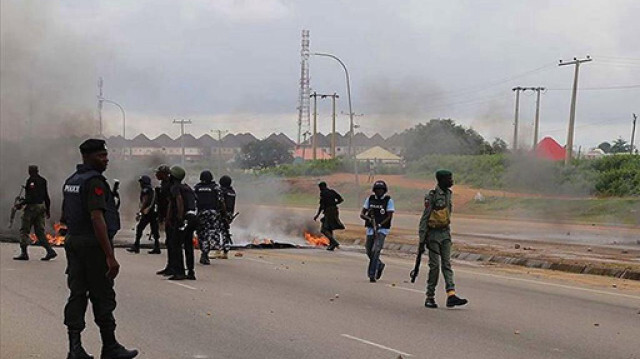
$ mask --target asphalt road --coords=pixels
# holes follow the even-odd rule
[[[640,358],[640,292],[587,287],[497,271],[492,269],[455,264],[459,293],[471,301],[467,307],[452,310],[444,308],[444,294],[441,287],[438,293],[439,310],[423,308],[424,267],[416,286],[406,282],[411,263],[408,259],[384,257],[387,267],[383,280],[370,284],[365,274],[367,260],[361,252],[341,250],[332,253],[317,249],[244,251],[244,256],[223,261],[214,259],[212,267],[197,266],[197,281],[173,282],[161,279],[153,273],[164,265],[164,256],[133,255],[119,249],[116,254],[123,268],[116,282],[119,303],[115,314],[118,324],[117,334],[121,343],[141,349],[140,358],[166,359],[199,358],[395,358],[401,357],[430,358]],[[11,261],[16,245],[0,243],[0,357],[4,359],[39,358],[66,358],[66,335],[62,314],[67,292],[64,273],[64,255],[49,263],[37,260],[43,249],[31,247],[32,260],[28,262]],[[89,310],[87,318],[88,326],[83,338],[87,349],[96,355],[100,349],[98,333]]]

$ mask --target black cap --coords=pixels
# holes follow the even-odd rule
[[[107,151],[107,148],[104,140],[100,139],[89,139],[85,141],[79,146],[79,147],[81,154],[86,155],[84,154],[89,154],[102,151]]]

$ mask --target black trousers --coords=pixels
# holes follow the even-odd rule
[[[64,310],[64,323],[70,331],[82,331],[85,327],[85,314],[89,300],[91,301],[95,322],[102,331],[114,331],[116,326],[115,319],[113,313],[116,307],[116,297],[114,289],[114,281],[106,277],[107,270],[106,257],[96,238],[75,237],[70,235],[65,242],[65,249],[67,261],[67,282],[70,292],[68,300]]]
[[[194,254],[193,237],[194,229],[188,226],[185,230],[181,231],[174,227],[167,231],[167,247],[169,254],[169,267],[174,274],[185,274],[185,258],[186,260],[186,268],[189,272],[194,270]]]
[[[154,239],[154,248],[159,248],[159,240],[160,236],[159,231],[159,226],[158,222],[157,215],[153,214],[148,214],[142,216],[136,227],[136,234],[134,246],[139,249],[140,244],[140,240],[143,234],[144,229],[149,225],[151,230],[151,234]]]

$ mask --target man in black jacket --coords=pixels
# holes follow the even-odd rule
[[[320,194],[319,207],[317,213],[314,217],[315,222],[322,212],[324,215],[321,221],[321,233],[329,239],[330,243],[326,250],[332,251],[341,244],[335,239],[333,232],[335,230],[344,230],[345,228],[339,217],[339,211],[337,206],[344,201],[340,194],[327,186],[326,182],[320,182],[318,186],[320,190]]]

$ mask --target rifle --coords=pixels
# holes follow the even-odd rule
[[[423,255],[425,251],[426,243],[419,243],[418,251],[417,256],[415,262],[414,268],[410,273],[410,275],[411,283],[415,283],[415,281],[419,273],[421,262],[422,255]]]
[[[10,219],[9,223],[8,228],[12,228],[15,218],[16,212],[21,209],[25,202],[25,198],[23,195],[24,189],[25,191],[25,186],[23,185],[22,184],[19,194],[15,197],[13,205],[11,209]]]

